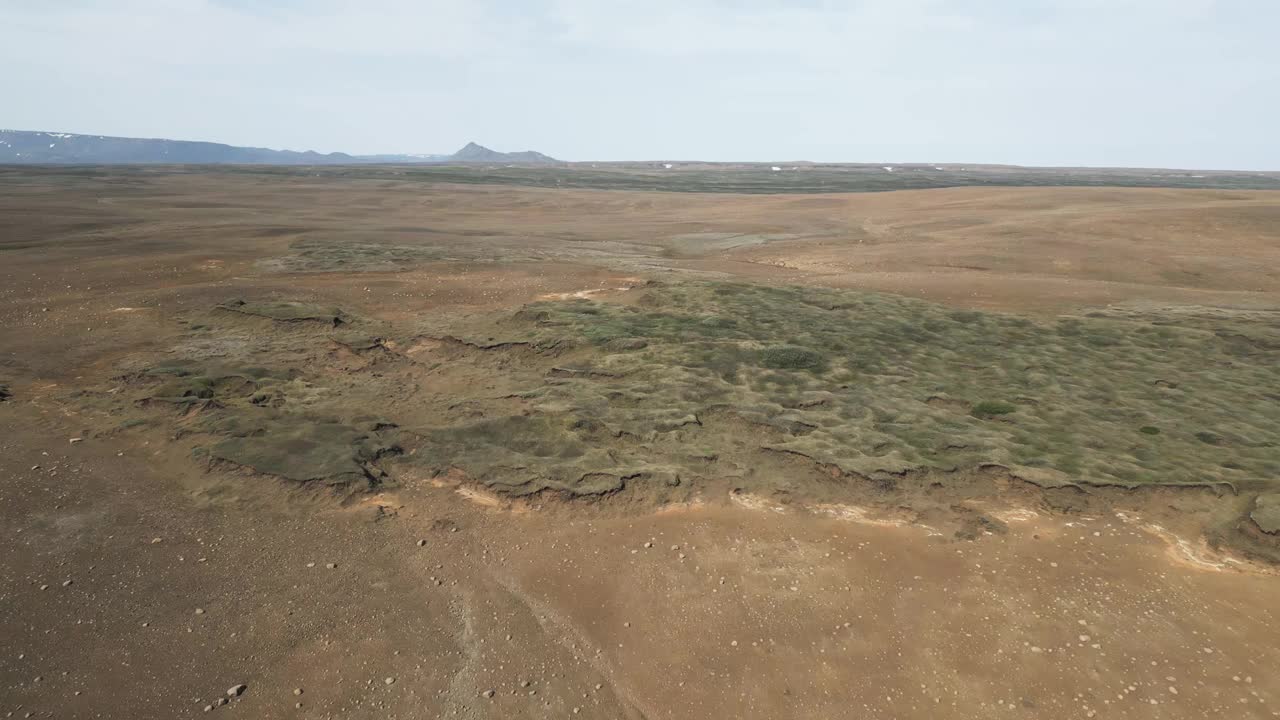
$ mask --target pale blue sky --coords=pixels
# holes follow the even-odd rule
[[[352,152],[451,152],[471,139],[501,150],[535,149],[569,160],[655,159],[976,162],[1066,165],[1107,165],[1280,170],[1280,0],[872,0],[780,2],[761,0],[540,0],[0,0],[0,127],[219,141],[242,145]]]

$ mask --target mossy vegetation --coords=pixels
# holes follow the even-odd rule
[[[973,406],[971,412],[975,417],[984,418],[993,418],[1015,412],[1017,407],[1009,403],[1001,401],[981,401]]]
[[[740,442],[715,430],[718,417],[764,429],[753,451],[785,452],[862,476],[886,476],[914,470],[947,470],[996,463],[1052,481],[1118,485],[1228,483],[1238,487],[1271,483],[1280,473],[1280,405],[1264,393],[1280,383],[1280,334],[1275,326],[1239,317],[1200,318],[1183,325],[1150,315],[1075,317],[1045,323],[999,314],[955,310],[915,300],[877,294],[728,283],[691,283],[651,288],[637,303],[626,305],[582,300],[531,304],[502,326],[511,339],[542,347],[571,348],[580,371],[529,388],[539,414],[559,419],[547,428],[586,425],[607,430],[603,437],[634,437],[648,449],[626,448],[631,457],[619,464],[665,462],[678,453],[673,448],[690,442],[724,461],[749,454]],[[548,463],[545,457],[521,453],[529,468]],[[1158,418],[1160,429],[1143,421]]]
[[[218,305],[222,310],[260,317],[279,322],[318,322],[333,326],[339,325],[349,321],[349,318],[337,309],[304,302],[288,301],[249,301],[237,299]]]
[[[1163,309],[1159,314],[1114,310],[1048,321],[950,308],[895,296],[847,291],[716,282],[652,285],[627,304],[575,299],[537,302],[513,313],[424,317],[418,329],[377,324],[322,305],[288,302],[224,305],[205,316],[189,347],[138,373],[138,407],[182,408],[182,432],[202,433],[209,456],[301,482],[373,483],[385,456],[404,446],[402,461],[437,474],[457,470],[502,492],[599,494],[640,482],[691,493],[710,478],[732,478],[736,486],[801,494],[854,475],[891,485],[906,473],[963,470],[996,464],[1042,484],[1116,485],[1229,483],[1238,489],[1264,491],[1280,478],[1280,405],[1271,389],[1280,386],[1280,332],[1269,314]],[[375,430],[353,421],[374,406],[389,417]],[[247,310],[274,323],[273,329],[238,317]]]

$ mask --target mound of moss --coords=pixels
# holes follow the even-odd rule
[[[371,464],[385,455],[399,453],[399,446],[382,431],[358,427],[333,420],[277,416],[258,417],[248,421],[238,418],[224,422],[224,427],[216,428],[230,436],[213,444],[207,451],[213,458],[250,468],[258,472],[301,483],[318,482],[331,486],[367,487],[378,481],[380,474]]]
[[[1280,493],[1272,493],[1259,496],[1255,502],[1255,506],[1250,516],[1260,529],[1270,534],[1280,534]]]
[[[268,319],[279,322],[318,322],[335,327],[348,321],[348,318],[341,310],[309,303],[289,301],[258,301],[232,300],[218,305],[219,309]]]

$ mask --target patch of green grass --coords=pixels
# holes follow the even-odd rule
[[[784,370],[807,370],[819,372],[826,369],[828,362],[822,354],[808,348],[786,345],[763,349],[759,355],[760,364],[765,367]]]
[[[983,418],[991,418],[1012,413],[1018,410],[1016,406],[1006,402],[1000,401],[982,401],[975,404],[971,410],[971,414],[976,417]]]

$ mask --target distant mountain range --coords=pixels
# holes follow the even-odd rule
[[[209,142],[133,138],[34,131],[0,130],[0,164],[241,164],[308,165],[412,163],[554,164],[560,162],[541,153],[530,151],[503,154],[472,142],[453,155],[415,154],[354,155],[337,152],[328,154],[236,146]]]

